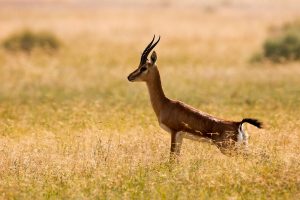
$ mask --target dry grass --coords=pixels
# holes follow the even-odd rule
[[[12,54],[0,49],[0,198],[7,199],[299,199],[300,191],[300,123],[299,119],[300,95],[300,72],[299,63],[280,64],[274,65],[267,63],[251,65],[248,61],[252,54],[258,50],[270,27],[297,18],[296,5],[294,1],[281,2],[263,1],[272,8],[266,13],[259,3],[252,3],[246,8],[233,1],[208,7],[181,8],[177,7],[138,7],[108,7],[85,10],[65,7],[61,10],[52,8],[26,9],[17,12],[10,6],[0,8],[0,40],[23,27],[35,30],[47,30],[56,33],[65,45],[58,53],[51,55],[36,51],[29,55]],[[159,128],[149,102],[145,85],[129,83],[126,78],[138,63],[140,52],[155,32],[163,37],[157,48],[158,61],[165,91],[169,97],[182,100],[202,110],[226,119],[239,120],[243,117],[257,117],[266,123],[266,129],[258,130],[249,126],[251,151],[253,155],[247,159],[225,157],[212,145],[185,140],[179,165],[173,166],[168,165],[169,145],[169,135]]]

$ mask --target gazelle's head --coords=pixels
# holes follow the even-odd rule
[[[141,56],[140,64],[136,70],[129,74],[128,79],[128,80],[132,82],[137,81],[146,81],[150,79],[153,74],[154,68],[157,66],[155,65],[157,58],[157,56],[155,51],[153,51],[149,61],[147,57],[152,50],[158,43],[160,40],[160,36],[157,41],[153,44],[155,38],[155,34],[152,40],[147,46],[143,52]]]

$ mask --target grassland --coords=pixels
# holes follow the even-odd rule
[[[264,1],[263,6],[258,1],[245,6],[227,1],[219,6],[201,7],[144,6],[126,8],[110,6],[84,9],[77,7],[38,7],[21,9],[10,6],[1,7],[0,18],[0,39],[2,40],[16,30],[26,28],[51,31],[57,35],[64,45],[57,53],[47,54],[37,50],[28,55],[0,51],[0,199],[300,199],[300,193],[300,109],[300,70],[299,63],[272,64],[267,62],[250,64],[248,59],[257,52],[271,28],[299,17],[296,1]],[[223,155],[213,146],[184,139],[180,163],[171,167],[168,163],[170,137],[160,129],[150,105],[145,85],[129,83],[125,78],[138,64],[141,51],[154,33],[163,36],[156,50],[165,93],[171,98],[178,99],[213,115],[232,120],[240,120],[244,117],[257,117],[265,123],[265,129],[259,130],[249,126],[251,155],[247,160],[239,157],[230,158]]]

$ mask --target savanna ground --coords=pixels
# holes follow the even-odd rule
[[[2,47],[0,56],[0,199],[235,199],[300,199],[300,109],[300,62],[276,64],[266,62],[251,64],[249,60],[253,54],[261,49],[261,44],[273,28],[300,17],[300,3],[296,1],[214,1],[209,4],[201,3],[195,4],[173,5],[168,1],[158,2],[148,1],[144,4],[124,3],[120,5],[100,4],[73,4],[58,1],[36,4],[2,2],[0,8],[0,37],[1,41],[13,32],[24,28],[51,31],[62,41],[63,47],[56,53],[47,53],[37,50],[29,54],[7,52]],[[129,83],[125,77],[137,66],[141,52],[155,33],[163,36],[157,48],[159,67],[165,92],[170,98],[179,99],[201,110],[222,118],[240,121],[244,117],[255,117],[265,122],[265,129],[260,130],[248,125],[252,156],[246,159],[238,157],[226,157],[210,144],[184,140],[180,162],[173,166],[168,165],[170,136],[159,127],[151,107],[145,85],[141,83]]]

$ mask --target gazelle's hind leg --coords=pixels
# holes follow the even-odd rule
[[[230,139],[231,140],[220,141],[222,142],[217,142],[215,143],[218,148],[223,154],[228,156],[232,156],[236,155],[237,151],[236,150],[236,146],[235,144],[236,142]]]
[[[217,139],[214,142],[220,151],[224,154],[228,156],[233,156],[239,154],[244,154],[248,144],[248,139],[247,135],[240,126],[239,128],[238,126],[238,130],[234,131],[224,131],[226,132],[219,134],[222,136]]]

